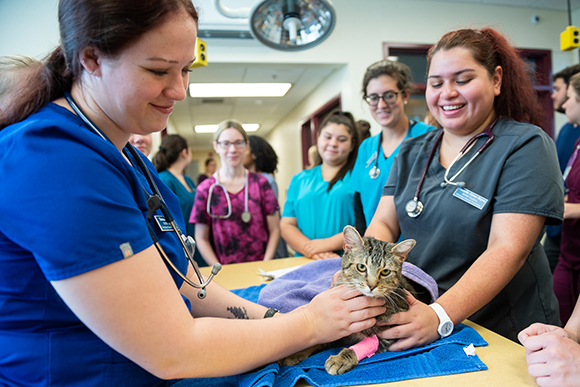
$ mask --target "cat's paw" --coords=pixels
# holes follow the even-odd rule
[[[337,355],[330,356],[325,363],[325,368],[328,373],[332,375],[338,375],[343,374],[355,368],[358,364],[358,360],[355,352],[351,349],[345,348]]]
[[[278,361],[278,364],[280,367],[285,366],[292,366],[297,364],[301,362],[309,357],[313,354],[321,350],[322,347],[319,345],[312,347],[308,348],[289,356]]]

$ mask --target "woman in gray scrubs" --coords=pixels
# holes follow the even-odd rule
[[[396,159],[377,211],[366,234],[388,241],[396,241],[401,234],[418,242],[407,258],[435,278],[442,294],[435,304],[426,305],[410,298],[411,310],[395,316],[389,323],[397,325],[383,332],[382,337],[400,339],[390,349],[398,350],[425,344],[449,334],[453,327],[467,318],[513,340],[520,330],[537,321],[558,324],[559,320],[549,267],[539,239],[545,224],[560,224],[563,213],[563,187],[553,140],[537,126],[541,122],[540,111],[532,85],[516,52],[499,33],[491,29],[475,30],[468,29],[449,32],[429,51],[426,98],[430,111],[443,128],[405,141]]]

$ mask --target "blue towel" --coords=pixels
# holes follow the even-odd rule
[[[267,386],[280,387],[293,387],[297,381],[302,379],[316,387],[327,387],[382,383],[419,378],[486,370],[487,366],[476,356],[467,356],[463,348],[473,343],[474,347],[488,345],[475,330],[460,323],[449,337],[435,341],[429,345],[400,352],[383,352],[363,360],[353,370],[342,375],[329,375],[324,368],[325,361],[331,355],[337,354],[342,348],[333,348],[310,357],[297,365],[279,368],[278,363],[273,363],[251,372],[227,377],[200,379],[186,379],[167,383],[172,387],[263,387]],[[233,291],[244,298],[254,299],[265,285],[261,285]]]

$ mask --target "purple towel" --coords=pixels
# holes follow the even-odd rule
[[[262,289],[259,296],[258,303],[267,307],[275,308],[284,313],[289,312],[300,306],[304,305],[310,302],[313,297],[330,288],[332,277],[336,272],[340,270],[341,258],[332,258],[334,259],[319,260],[307,263],[301,267],[274,280]],[[438,298],[438,288],[435,280],[421,269],[410,263],[404,262],[402,271],[404,276],[422,286],[426,288],[429,292],[433,302]]]

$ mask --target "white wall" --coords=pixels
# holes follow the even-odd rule
[[[273,50],[255,41],[222,41],[207,39],[208,51],[212,62],[281,63],[330,63],[343,65],[342,69],[334,73],[290,114],[286,116],[268,138],[275,148],[281,160],[277,179],[281,194],[280,201],[284,202],[286,189],[292,176],[301,169],[299,122],[305,118],[330,99],[340,93],[344,110],[351,111],[357,119],[364,119],[373,122],[367,108],[361,102],[360,84],[364,71],[369,64],[382,58],[382,42],[398,42],[432,44],[444,33],[457,28],[490,26],[506,34],[514,45],[523,48],[552,49],[553,72],[578,62],[578,50],[567,52],[560,51],[559,36],[568,24],[568,16],[565,12],[471,3],[464,4],[431,0],[332,0],[337,14],[337,24],[331,36],[319,46],[305,51],[289,53]],[[22,0],[14,1],[0,0],[0,55],[19,53],[40,58],[52,50],[58,43],[58,33],[56,11],[57,0]],[[556,129],[566,121],[562,114],[556,114]],[[580,11],[573,13],[573,24],[580,24]],[[532,24],[530,20],[536,13],[540,18],[539,24]]]

